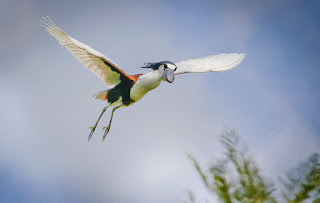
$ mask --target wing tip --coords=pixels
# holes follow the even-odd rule
[[[240,57],[240,62],[238,63],[241,63],[246,56],[246,53],[241,53],[239,54],[241,58]]]
[[[40,23],[40,26],[44,27],[46,31],[50,32],[52,30],[57,30],[55,29],[62,30],[60,26],[61,25],[57,25],[47,16],[41,16],[43,17],[39,19]]]
[[[213,72],[219,72],[228,71],[234,69],[240,65],[240,64],[244,59],[246,55],[246,53],[234,53],[226,54],[225,52],[225,55],[234,55],[233,61],[230,61],[230,64],[225,67],[214,68],[210,70]]]

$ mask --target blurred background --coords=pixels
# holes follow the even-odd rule
[[[225,129],[234,128],[249,145],[256,161],[270,179],[274,179],[288,169],[305,159],[312,153],[320,152],[319,88],[320,84],[320,14],[318,1],[204,1],[80,1],[0,0],[0,53],[1,57],[0,76],[0,201],[22,202],[58,201],[73,202],[85,201],[106,202],[180,202],[184,200],[187,189],[204,198],[208,194],[186,154],[191,153],[203,164],[222,154],[219,135]],[[165,83],[129,108],[124,108],[116,112],[111,130],[105,142],[101,143],[103,133],[100,129],[108,123],[110,112],[104,115],[91,141],[87,142],[89,132],[106,103],[92,99],[92,94],[106,89],[105,84],[81,64],[38,24],[41,16],[48,16],[62,27],[67,34],[101,52],[118,64],[129,74],[146,73],[140,67],[145,62],[169,60],[174,62],[216,54],[237,52],[247,54],[245,60],[234,70],[220,73],[188,74],[179,76],[173,84]]]

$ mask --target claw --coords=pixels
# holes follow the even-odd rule
[[[88,137],[88,142],[89,142],[96,128],[96,126],[92,126],[94,127],[88,127],[92,130],[91,131]]]
[[[103,129],[106,129],[103,137],[102,142],[104,141],[106,137],[110,130],[110,126],[106,126],[108,127],[103,127]]]

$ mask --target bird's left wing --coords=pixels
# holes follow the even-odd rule
[[[175,63],[177,67],[176,71],[174,72],[176,76],[177,75],[187,73],[192,73],[213,72],[217,72],[229,70],[234,68],[238,66],[242,61],[245,57],[245,54],[242,54],[232,53],[230,54],[224,54],[212,55],[207,57],[196,59],[192,59]]]
[[[106,84],[110,88],[115,86],[119,84],[120,82],[128,80],[134,80],[136,76],[128,75],[117,65],[101,53],[86,45],[76,40],[68,35],[60,28],[53,23],[49,17],[41,19],[42,25],[50,34],[58,40],[60,44],[66,47],[79,61],[91,71],[95,73],[95,75],[103,80]]]

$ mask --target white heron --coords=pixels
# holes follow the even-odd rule
[[[238,66],[245,57],[245,54],[239,53],[241,54],[236,53],[212,55],[202,58],[196,59],[192,59],[175,63],[168,61],[163,61],[155,63],[145,63],[142,68],[150,68],[152,71],[145,74],[130,75],[125,73],[118,65],[101,53],[69,36],[59,27],[55,25],[51,19],[48,17],[40,20],[45,30],[58,40],[60,44],[67,48],[78,60],[98,77],[104,81],[109,89],[97,93],[92,96],[96,99],[108,102],[108,105],[103,109],[94,126],[90,127],[91,131],[88,137],[88,141],[90,140],[102,116],[107,108],[114,106],[108,126],[103,128],[105,130],[102,141],[104,141],[110,129],[112,120],[115,110],[124,107],[128,107],[141,99],[150,91],[158,87],[162,81],[166,81],[170,83],[174,82],[175,76],[186,73],[218,72],[232,69]]]

